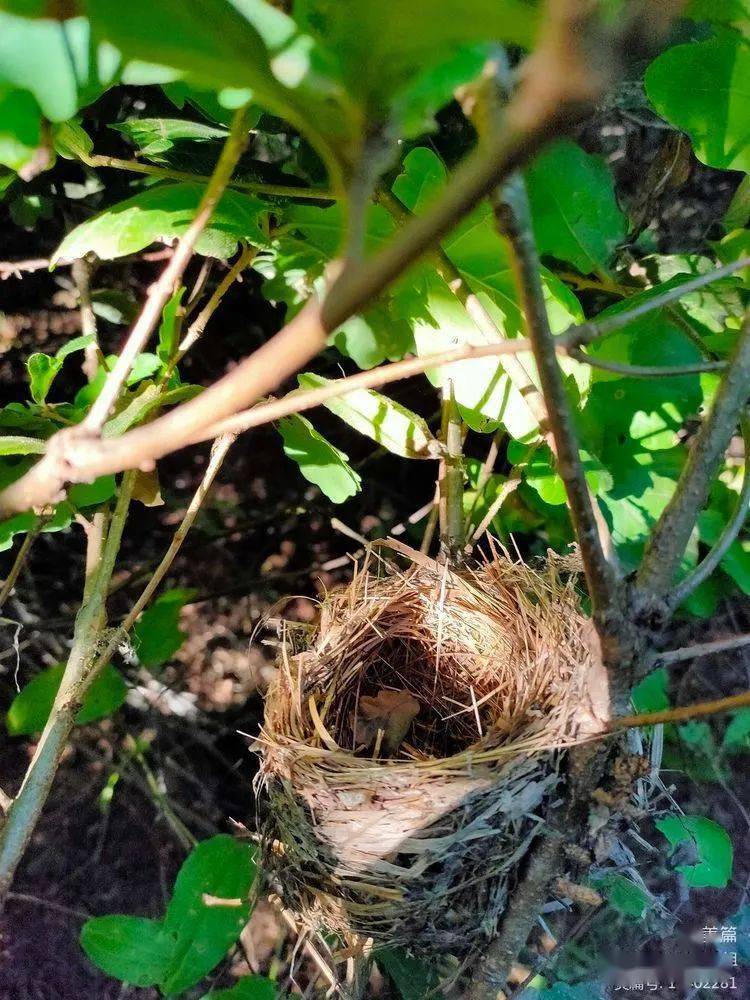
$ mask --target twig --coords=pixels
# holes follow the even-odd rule
[[[517,287],[523,303],[529,337],[531,342],[547,409],[549,425],[555,442],[558,472],[565,486],[572,520],[580,550],[595,617],[614,605],[619,589],[618,574],[606,555],[579,452],[578,442],[571,409],[556,356],[554,340],[550,330],[540,276],[541,267],[533,235],[530,211],[523,177],[518,174],[492,202],[500,231],[507,237],[512,251],[512,261]]]
[[[137,357],[141,352],[162,314],[163,307],[172,294],[192,255],[198,238],[210,220],[248,140],[248,114],[246,106],[235,112],[230,131],[215,169],[203,193],[194,218],[186,232],[180,239],[169,263],[158,280],[150,290],[144,306],[132,329],[115,365],[83,422],[83,428],[90,434],[99,434]]]
[[[626,729],[685,721],[722,713],[750,705],[750,691],[746,691],[737,695],[687,706],[678,707],[657,712],[628,716],[619,717],[612,720],[606,725],[606,732],[616,732]]]
[[[750,644],[750,634],[743,634],[738,636],[733,636],[726,638],[665,651],[654,654],[653,665],[656,666],[669,664],[738,649]]]
[[[176,170],[145,163],[141,161],[117,158],[98,154],[81,157],[82,162],[93,168],[114,168],[151,176],[197,184],[204,184],[209,181],[209,177],[189,172]],[[232,178],[226,183],[228,187],[268,196],[321,201],[334,201],[339,198],[334,192],[312,188],[272,184],[250,181],[244,181]]]
[[[95,653],[95,647],[104,622],[106,596],[120,543],[131,496],[135,473],[127,473],[121,484],[117,503],[106,539],[103,544],[99,533],[90,533],[86,544],[98,546],[100,559],[87,559],[87,565],[98,564],[92,571],[90,592],[77,617],[72,646],[60,686],[35,752],[0,832],[0,908],[12,882],[13,876],[29,841],[48,795],[82,700],[96,674],[90,669]]]
[[[31,530],[26,533],[12,566],[0,589],[0,611],[12,591],[34,543],[39,535],[44,524],[48,518],[39,517]]]
[[[178,364],[187,352],[202,335],[209,320],[218,307],[226,293],[246,268],[251,265],[258,251],[253,247],[245,247],[233,265],[216,288],[207,302],[190,325],[184,337],[179,346],[179,352],[174,363]]]
[[[0,280],[6,280],[11,277],[21,278],[23,273],[31,273],[48,268],[51,265],[49,259],[44,258],[24,260],[0,262]]]
[[[723,371],[727,368],[727,361],[707,361],[677,366],[649,366],[633,365],[609,361],[573,348],[568,351],[568,356],[580,362],[589,366],[631,378],[652,378],[681,377],[703,373]]]
[[[226,435],[215,442],[203,478],[190,503],[177,529],[167,550],[151,576],[148,584],[97,658],[93,668],[95,672],[102,668],[108,662],[125,639],[141,613],[149,602],[169,570],[195,520],[200,509],[219,471],[228,451],[235,439],[233,435]]]
[[[728,446],[740,413],[750,395],[750,314],[745,320],[727,370],[717,391],[711,410],[704,420],[696,436],[674,493],[661,516],[648,543],[636,579],[636,589],[645,599],[650,595],[663,598],[668,594],[699,512],[705,504],[716,469]]]
[[[87,345],[84,351],[84,358],[83,371],[89,382],[95,377],[99,362],[99,349],[97,341],[97,323],[92,304],[90,284],[96,264],[85,257],[74,260],[71,270],[71,275],[78,292],[81,323],[81,332],[83,336],[93,336],[93,342]]]
[[[455,401],[452,382],[449,381],[443,392],[441,437],[444,450],[441,458],[438,483],[439,493],[439,516],[441,548],[444,556],[452,563],[460,561],[463,555],[464,535],[462,426],[461,418]]]
[[[702,562],[677,585],[669,595],[669,602],[675,609],[706,580],[718,567],[727,552],[737,537],[745,522],[750,506],[750,418],[746,413],[741,419],[741,426],[745,449],[745,460],[742,486],[732,515],[716,542]]]

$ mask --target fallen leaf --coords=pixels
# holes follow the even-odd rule
[[[402,690],[396,691],[383,689],[375,696],[364,695],[360,698],[355,723],[353,712],[351,721],[355,728],[355,741],[358,746],[364,746],[367,750],[376,744],[379,730],[383,732],[381,750],[386,756],[395,754],[403,741],[410,726],[420,709],[419,703],[408,691]]]

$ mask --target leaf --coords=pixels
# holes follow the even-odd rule
[[[556,143],[535,159],[527,171],[527,184],[533,219],[533,227],[540,253],[570,263],[583,274],[607,272],[615,250],[627,235],[627,222],[617,203],[612,175],[606,163],[599,157],[588,154],[573,142],[565,140]]]
[[[169,242],[183,235],[193,221],[204,188],[196,184],[171,183],[154,186],[94,216],[74,229],[65,237],[50,261],[54,264],[63,259],[77,259],[94,252],[100,259],[109,260],[135,253],[156,242]],[[212,216],[196,245],[196,253],[225,259],[234,255],[241,240],[262,246],[266,241],[259,221],[269,207],[253,197],[234,191],[225,191]]]
[[[165,364],[169,362],[176,353],[180,335],[182,318],[184,311],[181,303],[186,289],[182,285],[170,298],[165,305],[162,312],[162,318],[159,331],[157,354],[159,359]]]
[[[37,148],[41,143],[41,114],[37,103],[31,94],[16,89],[0,86],[0,164],[14,171],[19,171],[31,161]]]
[[[722,750],[728,754],[735,754],[750,749],[750,709],[744,708],[733,713],[732,719],[726,729],[722,743]]]
[[[46,441],[35,438],[15,435],[0,436],[0,456],[12,455],[39,454],[43,454],[46,448]]]
[[[277,995],[277,988],[275,983],[266,977],[253,975],[240,978],[234,986],[228,989],[212,991],[204,996],[201,1000],[273,1000]]]
[[[192,986],[218,964],[238,937],[249,916],[249,893],[257,875],[253,849],[248,843],[241,843],[226,835],[218,835],[198,844],[181,867],[163,923],[164,931],[172,941],[172,954],[167,968],[160,980],[160,988],[165,995],[178,994]]]
[[[451,61],[477,43],[510,43],[528,46],[534,38],[538,8],[536,4],[512,0],[414,0],[400,9],[398,18],[387,5],[361,0],[340,3],[336,0],[306,0],[294,6],[302,27],[316,37],[321,47],[335,55],[341,78],[347,93],[355,96],[371,124],[391,119],[391,110],[409,109],[409,122],[421,125],[425,114],[438,108],[451,97],[452,88],[462,81]],[[483,52],[479,49],[474,59],[463,67],[469,78],[479,72]]]
[[[718,38],[672,47],[659,56],[648,68],[645,78],[646,93],[657,111],[671,124],[689,134],[697,157],[704,163],[715,168],[750,171],[750,48],[742,38],[724,35]]]
[[[64,674],[65,665],[56,665],[38,673],[13,699],[6,716],[6,727],[10,736],[29,735],[41,732],[45,725]],[[124,703],[127,691],[123,678],[115,668],[109,665],[102,669],[87,691],[75,721],[79,726],[111,715]]]
[[[698,816],[681,816],[671,815],[656,821],[656,827],[666,838],[671,846],[675,848],[684,843],[692,844],[698,856],[698,863],[678,865],[676,869],[685,876],[688,885],[695,887],[710,887],[723,888],[728,882],[732,873],[733,851],[731,839],[724,828],[712,820]]]
[[[114,475],[105,475],[98,478],[91,483],[82,483],[74,484],[68,488],[67,494],[70,502],[75,508],[83,508],[103,503],[115,496],[116,490],[116,481]]]
[[[381,970],[387,974],[394,984],[402,1000],[422,1000],[436,987],[438,978],[435,970],[424,962],[411,956],[403,948],[384,948],[378,950],[375,956],[376,961]]]
[[[632,881],[624,876],[617,874],[607,874],[603,877],[592,880],[596,889],[604,895],[610,905],[622,915],[632,920],[642,920],[645,915],[652,907],[652,901],[646,892]]]
[[[151,670],[169,661],[179,649],[187,636],[179,627],[180,614],[184,606],[191,601],[197,592],[189,589],[176,588],[161,594],[142,615],[133,629],[133,644],[141,664]]]
[[[122,133],[136,145],[141,156],[157,161],[161,159],[159,155],[172,149],[177,142],[187,140],[194,142],[203,142],[224,141],[228,133],[226,129],[213,127],[203,123],[179,119],[157,118],[135,118],[109,126]]]
[[[317,432],[311,423],[301,415],[294,414],[279,421],[278,428],[284,443],[284,451],[288,458],[297,463],[303,476],[310,482],[318,486],[333,503],[341,503],[358,492],[361,487],[361,478],[348,463],[346,454],[336,448]]]
[[[359,432],[369,437],[393,453],[408,458],[437,458],[438,443],[430,431],[425,420],[402,405],[375,391],[363,389],[324,401],[323,405]],[[312,389],[332,384],[330,380],[311,373],[306,373],[298,376],[298,383],[302,389]]]
[[[29,377],[31,395],[36,403],[41,404],[45,402],[48,393],[55,378],[62,366],[62,362],[56,358],[40,352],[35,352],[27,360],[26,365]]]
[[[10,13],[29,18],[48,18],[62,21],[84,13],[83,5],[75,0],[1,0],[0,5],[0,10],[4,10]]]
[[[80,937],[81,946],[90,960],[109,975],[138,987],[149,987],[163,982],[173,951],[173,942],[162,926],[162,922],[140,917],[119,915],[89,918],[82,926]]]
[[[386,755],[392,755],[397,752],[413,721],[420,711],[420,704],[408,691],[381,689],[376,696],[362,695],[359,699],[356,713],[352,713],[352,723],[354,727],[356,744],[369,749],[373,744],[377,745],[378,733],[382,732],[383,750]]]
[[[635,712],[639,714],[656,712],[668,709],[671,704],[668,694],[668,671],[662,667],[651,672],[637,685],[632,689],[631,698]]]

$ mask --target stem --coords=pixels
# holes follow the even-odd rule
[[[166,552],[151,576],[149,582],[121,624],[110,638],[106,646],[98,656],[93,668],[95,673],[108,662],[115,653],[165,577],[192,526],[201,507],[216,477],[228,451],[235,439],[233,435],[226,435],[215,442],[203,478],[190,503],[180,523]]]
[[[89,382],[96,376],[99,362],[99,350],[97,338],[97,323],[91,300],[91,279],[95,269],[95,265],[85,257],[74,261],[71,268],[71,275],[77,289],[79,298],[79,309],[81,320],[81,332],[83,336],[93,335],[94,341],[85,347],[83,371]]]
[[[216,288],[207,302],[190,325],[184,337],[179,345],[179,350],[172,366],[174,368],[202,335],[208,322],[220,304],[224,296],[246,268],[250,266],[257,255],[257,248],[251,247],[245,247],[233,265]]]
[[[47,518],[39,517],[35,525],[24,537],[13,564],[0,589],[0,611],[12,592],[19,575],[27,559],[32,546],[39,534]]]
[[[137,160],[130,160],[96,154],[81,158],[86,165],[91,167],[114,168],[161,178],[181,181],[198,184],[205,184],[211,179],[206,176],[144,163]],[[339,196],[332,192],[310,188],[271,184],[230,179],[227,183],[227,187],[275,197],[295,198],[319,201],[336,201]]]
[[[738,649],[750,644],[750,633],[723,639],[710,641],[710,642],[683,647],[658,653],[654,655],[653,665],[657,666],[674,663],[722,652]]]
[[[652,713],[646,713],[638,715],[624,716],[611,720],[606,727],[606,732],[616,732],[628,729],[654,725],[680,722],[722,713],[750,705],[750,691],[746,691],[737,695],[700,703],[693,705],[674,708]]]
[[[705,504],[718,465],[728,446],[740,413],[750,395],[750,314],[745,320],[726,373],[717,391],[711,410],[704,420],[692,446],[674,493],[661,516],[648,543],[636,580],[636,589],[642,593],[663,597],[668,594],[699,513]]]
[[[183,274],[193,253],[196,242],[210,219],[227,186],[233,171],[247,143],[248,135],[248,114],[246,105],[235,113],[229,134],[216,167],[203,193],[195,216],[190,226],[179,242],[169,263],[156,283],[150,290],[144,306],[130,333],[123,349],[100,394],[94,402],[82,426],[90,433],[99,434],[137,357],[141,352],[162,314],[163,308]]]
[[[750,507],[750,419],[746,412],[741,419],[741,426],[745,449],[745,461],[742,485],[733,514],[711,550],[702,562],[674,588],[669,598],[671,606],[676,608],[707,579],[717,568],[742,529]]]
[[[708,361],[678,366],[640,366],[608,361],[573,348],[568,351],[568,356],[584,364],[603,370],[631,378],[653,378],[680,377],[703,373],[722,371],[726,370],[728,364],[724,361]]]
[[[595,617],[614,605],[618,592],[618,574],[607,558],[579,454],[577,437],[571,409],[556,356],[554,339],[550,330],[540,277],[541,267],[532,231],[530,212],[523,178],[519,175],[508,184],[502,193],[502,201],[495,199],[493,205],[499,229],[508,240],[512,251],[512,263],[547,409],[549,425],[554,439],[558,471],[565,485],[572,520],[579,545]]]
[[[463,482],[464,476],[462,446],[462,423],[453,392],[452,382],[449,382],[447,388],[443,390],[442,421],[442,440],[444,451],[440,462],[439,485],[439,515],[441,546],[444,556],[453,564],[460,562],[462,558],[465,537],[463,507]]]
[[[106,594],[112,575],[130,501],[135,473],[127,473],[121,485],[117,503],[106,540],[96,531],[88,535],[88,544],[99,551],[87,554],[87,565],[98,564],[90,574],[91,585],[88,599],[81,607],[76,620],[73,643],[63,677],[48,719],[20,788],[12,803],[0,833],[0,908],[46,801],[83,697],[96,675],[92,667],[96,644],[104,622]]]

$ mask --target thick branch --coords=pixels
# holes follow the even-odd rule
[[[613,606],[618,593],[618,575],[606,557],[579,453],[578,442],[571,409],[556,356],[554,340],[550,330],[540,276],[541,266],[533,236],[529,206],[523,179],[519,175],[510,182],[494,204],[499,227],[507,237],[512,250],[512,261],[518,289],[524,309],[530,339],[547,408],[549,425],[554,439],[558,472],[565,486],[572,520],[579,545],[595,616]]]
[[[669,591],[700,511],[706,503],[711,483],[736,427],[739,415],[750,396],[750,315],[743,325],[728,369],[717,392],[712,406],[692,444],[686,463],[674,493],[655,528],[647,547],[636,580],[636,589],[642,593],[665,597]]]

